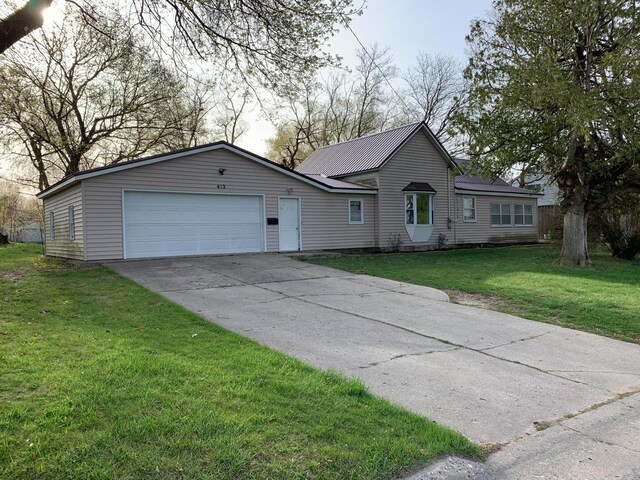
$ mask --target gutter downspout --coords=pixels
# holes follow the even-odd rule
[[[451,178],[451,170],[450,165],[447,169],[447,195],[448,203],[448,222],[453,225],[453,238],[454,236],[453,244],[457,246],[456,227],[456,221],[452,218],[451,213],[451,188],[450,184]]]

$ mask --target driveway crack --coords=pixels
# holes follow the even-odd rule
[[[539,338],[548,334],[553,331],[547,331],[540,334],[532,335],[527,337],[514,340],[505,343],[482,349],[480,350],[484,352],[505,346],[527,341]],[[547,371],[551,372],[552,370]]]
[[[577,429],[569,427],[565,425],[560,425],[560,427],[565,429],[576,433],[594,442],[603,444],[609,446],[618,447],[631,452],[635,453],[640,454],[640,450],[633,449],[621,444],[600,439],[587,434]]]
[[[444,339],[423,333],[416,330],[398,325],[387,321],[374,318],[348,311],[314,302],[312,300],[301,297],[290,297],[299,301],[322,307],[345,314],[355,316],[370,321],[382,324],[417,335],[421,337],[437,341],[458,349],[464,349],[487,356],[494,359],[514,364],[573,383],[583,385],[609,393],[612,393],[607,389],[574,379],[563,376],[540,368],[532,365],[494,355],[481,349],[474,348],[460,344]]]
[[[388,359],[370,363],[366,365],[358,367],[360,369],[365,369],[377,366],[383,364],[391,362],[399,359],[414,356],[421,356],[428,355],[434,353],[442,353],[454,351],[459,349],[459,346],[454,348],[423,351],[421,352],[416,352],[401,354],[393,356]]]

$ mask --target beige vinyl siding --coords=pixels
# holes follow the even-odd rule
[[[375,246],[374,236],[376,216],[375,195],[352,193],[330,193],[228,151],[224,150],[215,150],[104,175],[84,180],[85,189],[86,233],[86,260],[121,259],[123,255],[122,196],[123,189],[167,191],[194,193],[229,194],[235,193],[265,195],[266,217],[278,217],[278,196],[300,197],[302,237],[301,248],[305,250],[329,249],[367,248]],[[362,198],[365,222],[361,225],[348,225],[348,198]],[[266,225],[267,251],[274,252],[279,250],[278,225]],[[224,175],[218,174],[221,168],[225,169]],[[224,185],[225,189],[218,189],[218,185]]]
[[[453,192],[452,188],[453,178],[449,177],[450,172],[446,161],[423,132],[419,131],[387,161],[380,170],[378,180],[379,188],[378,201],[380,213],[379,246],[384,249],[388,247],[390,235],[397,233],[401,235],[405,248],[432,247],[437,245],[439,236],[442,232],[447,236],[448,244],[452,245],[454,240],[453,229],[447,229],[447,221],[451,207],[452,212]],[[434,196],[434,229],[427,242],[412,242],[405,227],[404,194],[403,189],[411,182],[428,182],[437,192]]]
[[[62,191],[51,197],[44,199],[45,251],[47,255],[76,259],[80,260],[84,259],[83,247],[84,239],[84,221],[82,195],[82,188],[81,184],[77,184]],[[75,235],[73,240],[70,239],[69,230],[69,214],[68,210],[70,206],[74,206],[75,230]],[[50,222],[50,215],[53,211],[55,218],[55,238],[51,239]]]
[[[536,199],[501,196],[495,196],[464,194],[456,193],[456,235],[458,244],[506,243],[519,242],[534,242],[538,240],[537,225],[537,214]],[[491,226],[490,209],[490,204],[510,204],[512,220],[513,220],[513,204],[527,204],[532,205],[533,217],[533,226],[517,226],[511,225]],[[473,196],[476,200],[476,222],[464,222],[462,208],[463,196]]]

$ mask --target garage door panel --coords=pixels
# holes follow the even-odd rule
[[[263,251],[264,235],[262,199],[258,196],[181,194],[153,192],[125,192],[125,249],[127,258],[194,255],[204,254],[258,252]]]

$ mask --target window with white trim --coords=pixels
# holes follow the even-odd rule
[[[463,196],[463,222],[476,222],[476,198],[472,196]]]
[[[49,235],[51,239],[55,239],[55,216],[54,212],[50,212],[49,217]]]
[[[363,199],[349,199],[349,224],[364,224],[363,207]]]
[[[533,226],[533,206],[525,204],[515,204],[514,207],[514,224],[518,226]]]
[[[424,193],[413,193],[411,194],[405,194],[405,221],[406,225],[431,225],[433,222],[433,205],[432,194]]]
[[[69,235],[69,239],[71,240],[75,240],[75,217],[74,206],[69,206],[68,209],[68,213]]]
[[[511,209],[511,204],[491,204],[490,208],[491,226],[512,226]]]

